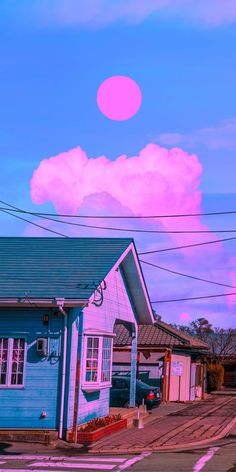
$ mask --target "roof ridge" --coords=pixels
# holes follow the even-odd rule
[[[186,333],[185,332],[178,329],[179,328],[174,328],[161,320],[156,320],[155,323],[160,323],[164,324],[163,329],[165,329],[177,336],[191,344],[192,339],[193,340],[197,341],[203,345],[201,346],[207,346],[208,348],[208,344],[196,336],[191,335]]]
[[[187,343],[188,345],[192,344],[190,342],[190,339],[186,339],[182,334],[183,332],[179,330],[176,330],[166,323],[161,321],[157,320],[153,323],[159,328],[162,329],[178,339],[179,339],[185,343]],[[161,326],[160,323],[163,323],[164,326]]]

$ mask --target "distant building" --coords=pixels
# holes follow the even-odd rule
[[[197,338],[176,329],[160,320],[156,320],[153,325],[148,326],[142,325],[138,325],[138,357],[137,376],[148,384],[161,387],[163,401],[185,401],[201,399],[203,394],[206,390],[206,357],[208,354],[209,348],[207,344]],[[116,326],[115,330],[116,334],[114,349],[114,353],[113,372],[129,371],[130,345],[131,339],[127,330],[124,326]]]

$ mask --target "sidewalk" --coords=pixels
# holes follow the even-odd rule
[[[164,405],[154,411],[148,420],[143,429],[131,429],[117,433],[106,439],[99,441],[89,449],[93,454],[102,453],[135,453],[147,451],[170,450],[203,444],[219,439],[227,435],[236,423],[236,397],[228,395],[213,395],[207,399],[187,406],[182,404]]]
[[[229,435],[229,437],[236,436],[236,395],[225,394],[211,396],[205,400],[186,405],[185,403],[171,403],[161,404],[158,408],[154,409],[146,421],[143,429],[139,429],[133,428],[114,434],[109,437],[98,442],[89,448],[89,452],[95,454],[126,454],[139,453],[147,451],[168,451],[201,445],[205,445]],[[0,454],[61,454],[59,453],[75,455],[87,453],[88,449],[78,444],[67,443],[64,441],[58,441],[47,446],[41,444],[19,443],[13,443],[6,441],[0,443]]]

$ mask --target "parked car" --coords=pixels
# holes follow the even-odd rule
[[[110,390],[110,407],[129,407],[130,381],[130,375],[128,374],[124,375],[119,373],[112,375],[112,386]],[[140,380],[136,380],[136,406],[140,406],[144,402],[148,410],[152,409],[154,406],[158,406],[161,400],[160,389],[157,387],[153,387],[145,383]]]

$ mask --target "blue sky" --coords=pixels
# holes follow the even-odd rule
[[[236,145],[236,65],[235,42],[236,38],[235,9],[228,18],[219,3],[217,20],[209,12],[204,16],[199,4],[199,11],[190,8],[188,15],[183,15],[181,4],[171,15],[168,9],[159,11],[158,0],[144,13],[137,0],[138,20],[133,21],[135,1],[127,2],[130,7],[129,13],[122,9],[123,1],[110,0],[110,5],[121,5],[118,14],[116,9],[102,21],[102,14],[107,2],[95,0],[97,6],[96,15],[89,15],[84,1],[67,1],[66,20],[58,12],[63,6],[63,0],[50,3],[24,0],[20,2],[2,0],[0,8],[1,43],[0,98],[1,108],[0,125],[0,151],[2,166],[1,199],[22,208],[37,211],[55,211],[53,203],[49,201],[39,206],[33,203],[30,192],[30,179],[42,160],[80,146],[89,157],[105,156],[112,161],[120,155],[135,156],[150,142],[159,144],[168,149],[177,145],[186,152],[196,154],[203,168],[199,188],[202,193],[202,211],[232,210],[236,208],[235,185],[236,163],[235,159]],[[136,116],[124,122],[111,121],[101,114],[96,103],[97,89],[104,79],[113,75],[126,75],[132,77],[140,86],[143,96],[142,107]],[[161,257],[163,264],[203,277],[233,284],[235,255],[234,242],[226,244],[213,267],[204,266],[200,268],[187,259],[185,268],[177,255]],[[198,282],[187,282],[177,278],[146,270],[147,283],[150,279],[152,297],[156,299],[217,293],[223,293],[221,288]],[[229,308],[225,300],[215,299],[214,303],[183,304],[160,306],[166,321],[179,321],[181,313],[189,312],[191,320],[198,314],[205,315],[219,326],[223,313],[228,312],[227,325],[235,325],[234,305]],[[1,213],[1,235],[28,235],[28,225]],[[234,228],[233,216],[203,220],[211,228]],[[154,239],[137,240],[141,247],[160,243]],[[156,293],[152,283],[154,273],[159,288]],[[215,235],[208,234],[208,240],[215,239]],[[148,259],[160,264],[160,258],[152,259]],[[167,238],[167,244],[174,243]]]

